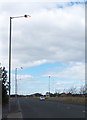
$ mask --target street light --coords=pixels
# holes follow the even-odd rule
[[[32,16],[28,15],[25,15],[23,16],[11,17],[10,18],[10,29],[9,42],[9,112],[10,110],[10,95],[11,85],[10,87],[11,81],[11,31],[12,25],[11,27],[12,19],[16,18],[20,18],[24,17],[27,18]]]
[[[50,74],[49,76],[49,97],[50,95]]]
[[[21,67],[19,68],[15,68],[15,97],[17,100],[17,88],[18,90],[17,83],[17,70],[20,69],[24,69]]]
[[[18,98],[17,95],[17,88],[18,90],[17,83],[17,70],[20,69],[24,69],[21,67],[19,68],[15,68],[15,97],[17,101],[18,105],[18,111],[20,111],[19,100],[16,98]]]

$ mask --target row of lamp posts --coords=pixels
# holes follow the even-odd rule
[[[28,15],[24,15],[24,16],[10,17],[10,29],[9,42],[9,112],[10,110],[10,98],[11,84],[11,33],[12,31],[11,32],[12,27],[11,23],[12,25],[12,19],[16,18],[20,18],[24,17],[27,18],[32,16]],[[19,68],[16,68],[15,71],[15,94],[17,98],[17,69]],[[49,97],[50,95],[50,74],[49,76]],[[21,68],[22,70],[22,67]]]

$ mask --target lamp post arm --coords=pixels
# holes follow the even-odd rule
[[[23,15],[25,16],[21,16],[11,17],[11,19],[18,18],[26,17],[24,18],[32,17],[29,15]]]
[[[25,17],[23,16],[19,16],[15,17],[11,17],[11,19],[18,18]]]

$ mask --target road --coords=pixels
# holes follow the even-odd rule
[[[85,107],[84,105],[74,104],[62,102],[54,101],[47,101],[49,100],[42,101],[38,100],[40,99],[30,98],[19,98],[19,101],[22,113],[23,118],[85,118]]]

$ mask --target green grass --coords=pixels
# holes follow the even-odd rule
[[[49,100],[60,101],[71,102],[76,103],[80,103],[84,104],[87,100],[86,101],[87,97],[85,100],[85,97],[47,97],[45,98]]]

